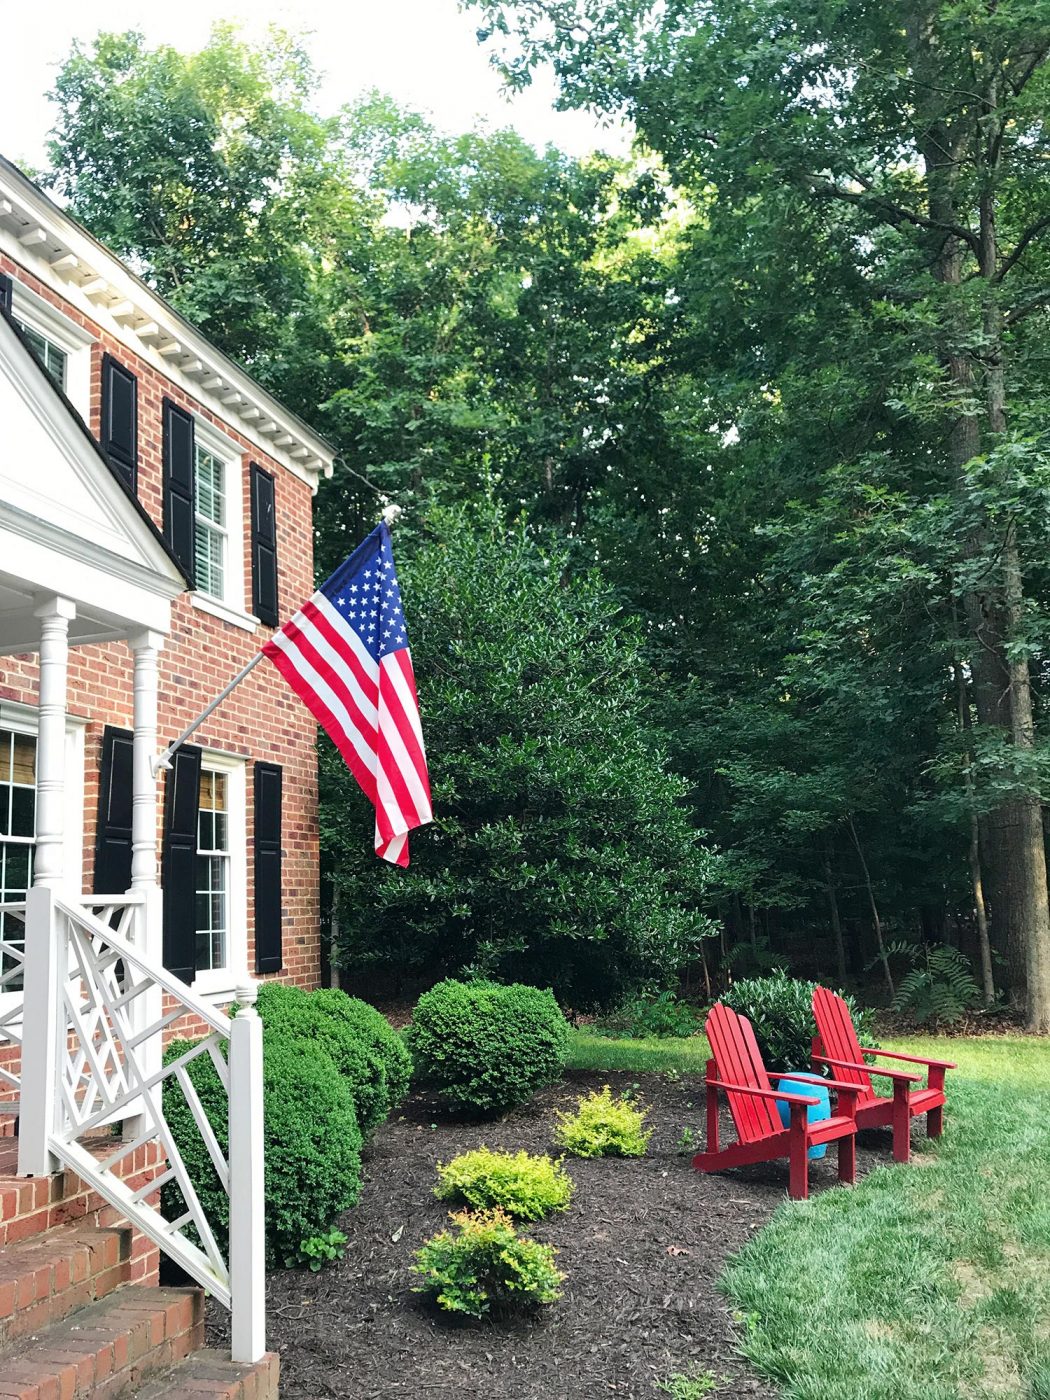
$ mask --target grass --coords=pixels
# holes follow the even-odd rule
[[[1050,1400],[1050,1041],[1014,1037],[990,1037],[972,1040],[924,1039],[895,1043],[893,1048],[954,1060],[960,1068],[950,1073],[946,1136],[934,1144],[917,1128],[911,1167],[879,1166],[854,1190],[827,1189],[806,1203],[786,1203],[730,1264],[723,1283],[742,1324],[742,1349],[756,1367],[775,1382],[788,1400]],[[688,1040],[610,1041],[581,1030],[574,1033],[569,1062],[578,1068],[702,1072],[708,1046],[702,1035]]]

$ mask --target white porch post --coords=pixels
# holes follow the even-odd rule
[[[162,892],[157,881],[157,785],[153,769],[158,739],[158,660],[165,638],[159,633],[145,630],[129,639],[134,665],[133,690],[133,783],[131,892],[141,895],[143,902],[135,932],[147,957],[159,964],[162,960],[163,944]],[[134,1007],[136,1029],[140,1031],[161,1020],[163,995],[159,987],[152,987],[136,999]],[[162,1058],[161,1034],[157,1034],[140,1046],[137,1056],[145,1078],[160,1071]],[[124,1120],[123,1135],[126,1140],[136,1140],[147,1128],[147,1117],[142,1114]],[[159,1106],[160,1088],[151,1091]]]
[[[69,624],[77,612],[73,603],[62,597],[47,598],[33,612],[42,620],[39,659],[39,721],[37,755],[36,845],[34,855],[34,884],[27,897],[23,1019],[22,1072],[18,1169],[20,1175],[45,1175],[58,1165],[49,1150],[49,1140],[57,1124],[60,1039],[66,1028],[58,1006],[60,979],[65,967],[65,940],[54,906],[55,893],[64,883],[65,738]]]
[[[265,1197],[263,1103],[263,1049],[262,1024],[255,1007],[257,987],[251,982],[236,991],[240,1008],[231,1025],[229,1047],[229,1190],[230,1214],[229,1261],[232,1302],[231,1331],[231,1355],[234,1362],[255,1363],[265,1352]]]

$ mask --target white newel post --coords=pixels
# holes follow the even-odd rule
[[[165,641],[162,634],[147,630],[128,639],[133,658],[133,783],[131,892],[143,900],[134,932],[146,955],[159,965],[163,952],[162,894],[157,877],[157,782],[153,769],[158,743],[158,709],[159,655]],[[163,996],[160,987],[152,987],[136,999],[134,1006],[136,1029],[140,1031],[161,1020]],[[160,1032],[140,1045],[137,1056],[144,1078],[159,1072],[162,1061],[162,1038]],[[122,1132],[126,1140],[136,1140],[148,1126],[144,1115],[125,1119]],[[160,1087],[151,1091],[159,1110]]]
[[[39,661],[39,722],[37,752],[36,842],[34,856],[34,884],[27,897],[24,978],[22,1070],[18,1174],[32,1176],[49,1174],[58,1165],[48,1146],[56,1127],[59,1108],[58,1064],[66,1024],[59,1005],[60,982],[66,967],[65,933],[54,907],[55,892],[65,883],[64,842],[66,711],[69,624],[76,614],[75,605],[67,599],[52,596],[34,609],[41,622]]]
[[[251,984],[236,991],[240,1009],[232,1021],[229,1045],[229,1119],[230,1279],[232,1300],[231,1352],[234,1362],[253,1363],[265,1352],[265,1278],[263,1084],[263,1053],[262,1024],[255,1007],[257,989]]]

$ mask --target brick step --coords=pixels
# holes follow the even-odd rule
[[[213,1396],[213,1400],[278,1400],[279,1358],[276,1353],[268,1353],[254,1365],[237,1364],[219,1350],[209,1348],[193,1353],[164,1375],[156,1377],[135,1393],[136,1400],[177,1400],[181,1397]]]
[[[8,1245],[0,1253],[0,1352],[13,1340],[62,1319],[81,1306],[104,1297],[132,1277],[132,1232],[130,1227],[105,1229],[76,1224],[57,1227]]]
[[[21,1340],[0,1359],[0,1396],[5,1400],[107,1400],[134,1395],[139,1387],[204,1345],[203,1296],[201,1290],[130,1286],[118,1290]]]

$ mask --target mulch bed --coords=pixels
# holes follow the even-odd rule
[[[711,1370],[720,1380],[717,1397],[773,1397],[776,1392],[748,1370],[735,1351],[732,1318],[715,1285],[727,1256],[740,1249],[786,1196],[787,1162],[714,1175],[695,1173],[680,1143],[686,1126],[699,1146],[703,1122],[702,1083],[696,1076],[574,1072],[506,1119],[482,1124],[444,1121],[421,1095],[410,1100],[367,1149],[361,1202],[339,1222],[349,1239],[346,1258],[320,1272],[278,1271],[268,1279],[268,1345],[281,1353],[283,1400],[322,1400],[326,1397],[518,1400],[585,1400],[608,1396],[656,1397],[656,1383],[678,1373]],[[606,1083],[618,1092],[634,1084],[650,1109],[649,1124],[655,1131],[647,1157],[637,1160],[566,1160],[577,1187],[570,1211],[531,1227],[536,1238],[555,1244],[567,1278],[563,1298],[535,1319],[509,1324],[449,1322],[411,1290],[410,1263],[419,1244],[445,1224],[448,1207],[434,1197],[435,1164],[480,1144],[513,1150],[550,1151],[554,1108],[571,1108],[578,1094]],[[835,1148],[824,1161],[811,1164],[811,1192],[836,1184]],[[227,1340],[227,1314],[209,1303],[209,1343],[220,1346]],[[875,1158],[862,1145],[857,1157],[863,1172]]]

